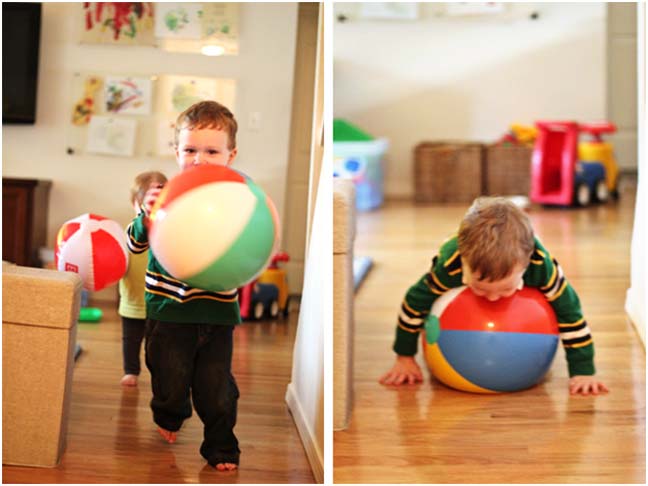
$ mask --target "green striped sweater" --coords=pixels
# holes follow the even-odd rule
[[[538,288],[544,295],[554,310],[558,321],[561,341],[565,351],[570,376],[595,374],[593,341],[586,321],[583,316],[578,296],[566,279],[561,267],[536,238],[534,251],[531,256],[529,265],[523,277],[525,286]],[[419,333],[423,330],[425,320],[435,300],[448,289],[462,286],[462,267],[461,256],[458,250],[458,243],[456,235],[444,243],[433,260],[431,269],[418,280],[407,292],[401,306],[393,349],[398,355],[414,356],[417,351]]]
[[[214,292],[192,287],[174,278],[163,268],[154,255],[150,250],[145,280],[145,297],[147,318],[166,322],[234,325],[241,322],[237,289],[221,292]],[[136,254],[146,251],[149,247],[148,232],[144,222],[143,212],[133,220],[127,229],[127,243],[130,252]]]

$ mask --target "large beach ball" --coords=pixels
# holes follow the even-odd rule
[[[511,296],[492,302],[477,296],[466,286],[452,289],[436,300],[426,321],[423,342],[424,354],[432,374],[446,385],[464,391],[480,393],[512,392],[528,388],[539,382],[549,369],[555,355],[559,339],[558,324],[553,310],[542,293],[535,288],[525,287]]]
[[[122,227],[116,222],[102,216],[87,213],[64,223],[58,232],[55,247],[55,263],[59,271],[71,271],[79,274],[82,279],[84,288],[93,291],[100,290],[119,281],[125,274],[128,264],[128,256],[125,233]]]
[[[280,230],[277,212],[271,200],[250,178],[225,166],[203,164],[188,169],[171,179],[162,190],[151,212],[149,235],[150,248],[157,259],[170,275],[194,287],[214,291],[224,291],[242,286],[263,271],[278,247]]]

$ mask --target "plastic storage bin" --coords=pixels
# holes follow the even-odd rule
[[[383,157],[389,145],[387,139],[375,139],[358,128],[343,120],[334,120],[334,141],[333,145],[334,161],[334,176],[337,177],[350,179],[354,182],[356,195],[356,207],[360,212],[376,208],[382,205],[384,198],[384,182]]]

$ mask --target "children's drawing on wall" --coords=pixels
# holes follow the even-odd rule
[[[69,155],[80,153],[89,152],[121,156],[144,155],[151,156],[155,155],[157,142],[156,137],[158,119],[164,119],[165,115],[160,109],[160,104],[154,96],[157,91],[158,76],[131,76],[123,74],[88,72],[76,72],[71,79],[71,96],[70,101],[71,115],[70,124],[66,132],[66,150]],[[96,118],[100,118],[94,125],[92,121]],[[106,120],[113,120],[110,124]]]
[[[155,24],[155,35],[158,42],[158,46],[168,51],[202,53],[208,55],[233,55],[238,54],[238,30],[239,19],[238,4],[225,2],[195,3],[156,3]]]
[[[90,121],[88,129],[86,151],[90,153],[103,154],[121,156],[130,156],[134,155],[135,138],[137,125],[137,121],[133,119],[128,119],[116,118],[108,116],[94,116]]]
[[[101,77],[90,75],[85,78],[83,85],[83,93],[79,100],[75,103],[72,116],[72,122],[74,125],[81,126],[88,124],[93,115],[96,111],[97,104],[96,95],[102,85]]]
[[[149,78],[114,77],[108,75],[104,84],[104,95],[106,112],[117,114],[132,115],[149,115],[151,112],[151,88],[152,84]]]
[[[159,77],[158,94],[158,110],[157,139],[156,154],[163,156],[174,156],[173,132],[174,121],[181,112],[197,102],[205,100],[215,100],[234,111],[235,107],[236,81],[232,79],[212,78],[170,75],[163,75]]]
[[[182,76],[168,75],[166,76],[161,76],[160,85],[160,92],[162,93],[163,105],[163,111],[169,114],[179,114],[194,103],[204,100],[215,100],[233,110],[235,98],[235,90],[236,82],[232,79],[206,78],[202,77]]]
[[[155,36],[159,38],[169,38],[200,39],[202,36],[202,8],[201,4],[195,3],[158,3],[156,7],[155,28]]]
[[[154,32],[154,2],[84,2],[82,7],[83,19],[83,29],[81,37],[81,43],[102,43],[128,45],[154,45],[155,41]]]
[[[203,5],[202,25],[203,29],[202,36],[207,37],[217,36],[224,40],[236,40],[238,36],[238,5],[235,3],[207,3]]]
[[[71,97],[72,119],[66,134],[67,151],[69,155],[85,152],[118,156],[130,156],[137,155],[174,157],[174,122],[180,113],[197,102],[205,100],[215,100],[235,111],[236,80],[230,79],[171,75],[149,76],[129,76],[125,74],[87,73],[75,73],[72,82]]]
[[[172,84],[171,96],[168,98],[171,103],[171,111],[175,111],[180,112],[197,102],[207,99],[215,99],[216,85],[214,80],[199,78],[175,78]]]

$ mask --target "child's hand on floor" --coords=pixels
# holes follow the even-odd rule
[[[397,356],[396,362],[392,368],[378,380],[382,385],[392,385],[413,384],[424,381],[421,369],[412,356]]]
[[[575,394],[587,395],[591,394],[596,395],[609,392],[608,388],[594,376],[576,375],[570,378],[569,383],[570,394],[574,395]]]

